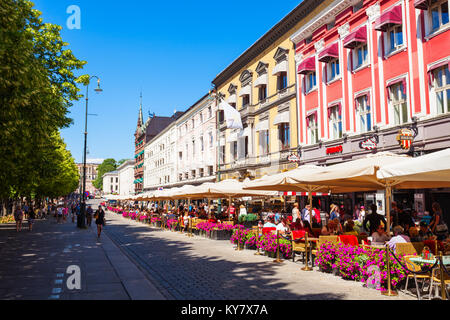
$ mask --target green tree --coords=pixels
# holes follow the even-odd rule
[[[97,173],[98,173],[97,177],[94,181],[93,183],[94,187],[98,189],[99,190],[103,190],[103,175],[106,173],[113,171],[117,169],[118,165],[115,159],[109,158],[110,159],[105,159],[101,165],[97,168]]]
[[[86,83],[88,76],[75,76],[74,71],[82,69],[86,62],[77,59],[60,36],[61,26],[44,23],[40,12],[34,9],[32,3],[27,0],[0,0],[0,143],[2,150],[0,157],[0,199],[7,199],[13,197],[29,196],[37,190],[51,190],[39,185],[45,181],[36,177],[47,164],[44,156],[65,149],[57,138],[59,129],[69,126],[73,122],[67,115],[73,101],[82,97],[79,93],[78,83]],[[69,162],[65,163],[70,172],[74,167]],[[73,179],[73,174],[69,174],[69,180]],[[70,159],[67,153],[63,159]],[[53,179],[60,179],[54,175]]]

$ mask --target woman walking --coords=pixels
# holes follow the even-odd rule
[[[36,216],[35,213],[35,212],[32,206],[30,206],[28,214],[28,219],[29,231],[32,231],[33,224]]]
[[[24,215],[22,210],[21,207],[17,207],[16,212],[15,210],[14,216],[16,223],[16,231],[18,232],[22,230],[22,226],[23,218]]]
[[[95,222],[97,226],[98,239],[100,238],[103,226],[105,225],[105,214],[101,206],[99,206],[98,209],[95,214],[95,218],[96,218]]]

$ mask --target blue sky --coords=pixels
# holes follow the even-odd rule
[[[143,106],[145,120],[149,111],[161,116],[171,116],[175,110],[183,112],[211,89],[211,81],[251,45],[299,4],[300,0],[263,0],[253,1],[231,0],[222,2],[198,0],[194,1],[160,1],[52,0],[34,0],[35,8],[41,11],[44,21],[61,25],[63,38],[77,58],[89,62],[80,74],[98,75],[101,79],[103,94],[96,94],[91,84],[89,95],[89,113],[99,115],[88,117],[88,159],[99,158],[134,158],[133,136],[137,121],[140,91],[143,91]],[[74,119],[74,123],[70,128],[62,130],[62,135],[76,162],[82,162],[84,122],[85,116],[85,99],[80,99],[71,109],[70,117]],[[81,29],[68,30],[66,23],[70,15],[66,11],[70,5],[77,5],[81,11]],[[83,95],[86,89],[82,87]]]

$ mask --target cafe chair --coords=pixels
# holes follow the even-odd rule
[[[433,297],[438,297],[439,293],[439,289],[441,285],[440,268],[438,267],[432,270],[431,284],[430,285],[429,301],[431,299],[434,288],[435,296]],[[447,299],[449,299],[449,292],[447,286],[450,285],[450,276],[446,273],[444,271],[444,288],[446,292]]]
[[[302,260],[304,264],[305,262],[305,251],[306,253],[305,246],[304,238],[305,236],[305,231],[292,231],[291,234],[292,254],[292,262],[295,262],[295,253],[299,253],[302,254]],[[303,242],[298,240],[303,239]]]
[[[404,291],[407,292],[408,290],[408,286],[409,280],[410,278],[414,278],[418,300],[421,300],[420,292],[421,290],[422,292],[426,282],[431,279],[431,277],[430,273],[424,274],[420,274],[408,273],[405,287]],[[418,257],[415,255],[407,255],[403,257],[403,259],[408,269],[409,270],[413,272],[418,272],[422,271],[421,267],[417,264],[410,260],[410,258],[414,257]],[[418,284],[418,279],[422,279],[422,287],[420,290]]]

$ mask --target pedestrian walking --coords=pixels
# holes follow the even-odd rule
[[[33,207],[31,206],[30,206],[28,214],[28,219],[29,231],[32,231],[32,229],[36,215]]]
[[[60,223],[62,223],[63,214],[63,210],[62,206],[58,206],[57,211],[56,209],[57,213],[57,221],[58,225]]]
[[[68,213],[68,209],[67,205],[64,205],[63,210],[62,208],[63,216],[63,221],[66,222],[67,220]]]
[[[23,211],[21,207],[17,207],[17,208],[14,214],[14,218],[16,222],[16,231],[18,232],[22,230],[22,226],[23,218],[24,216]]]
[[[99,206],[98,209],[95,214],[95,222],[97,226],[98,239],[100,238],[102,230],[105,224],[105,213],[102,208],[103,207]]]
[[[92,207],[89,205],[86,211],[86,216],[87,224],[90,228],[91,227],[93,211]],[[100,206],[99,206],[100,208],[102,207]]]

